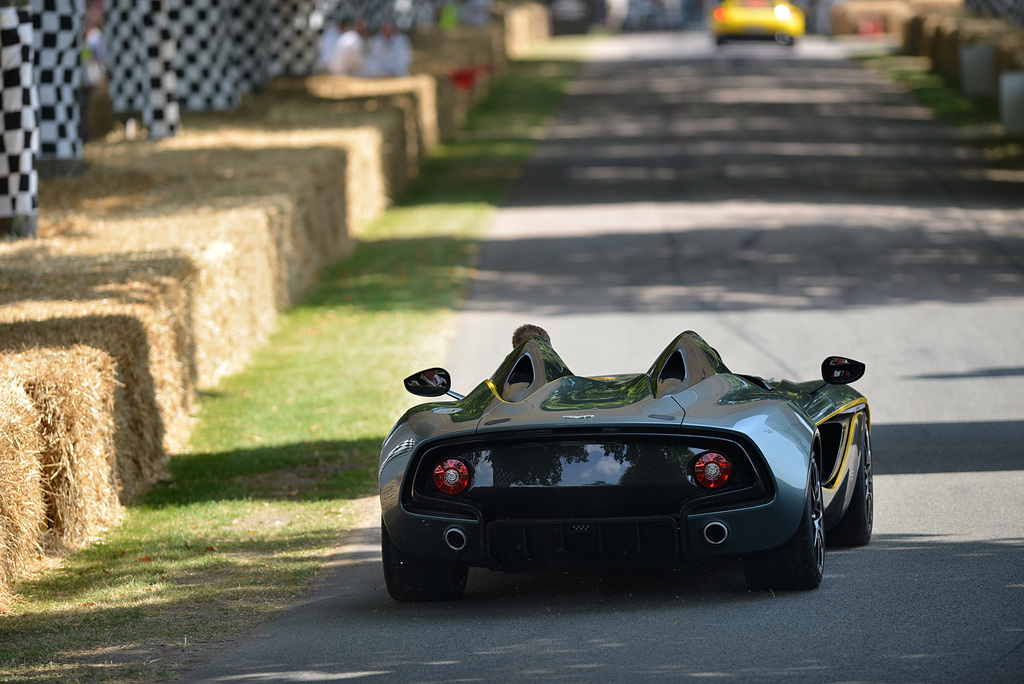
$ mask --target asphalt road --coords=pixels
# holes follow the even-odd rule
[[[843,58],[843,48],[809,39],[792,51],[761,44],[713,48],[705,35],[626,36],[605,42],[582,74],[494,225],[447,361],[457,389],[469,390],[505,357],[513,327],[528,320],[547,327],[559,352],[577,375],[644,371],[677,332],[693,328],[717,348],[732,370],[797,380],[813,379],[823,356],[839,352],[867,362],[868,374],[857,386],[872,402],[876,484],[875,538],[867,548],[827,552],[824,583],[816,592],[772,593],[747,592],[738,565],[727,563],[674,573],[571,575],[510,575],[473,570],[462,602],[407,606],[389,600],[380,571],[378,530],[373,518],[340,549],[330,579],[309,599],[191,674],[190,681],[476,681],[1020,682],[1024,674],[1024,180],[986,171],[979,153],[894,87]]]

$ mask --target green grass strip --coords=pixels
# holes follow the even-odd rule
[[[50,572],[17,587],[22,599],[0,621],[0,679],[7,681],[149,681],[168,678],[209,656],[212,647],[242,632],[306,591],[352,521],[351,500],[374,493],[379,444],[409,401],[401,386],[401,377],[443,358],[475,259],[477,245],[505,191],[527,159],[583,55],[572,43],[553,41],[561,53],[517,61],[498,80],[489,99],[475,110],[457,140],[434,151],[408,195],[361,235],[354,253],[324,273],[305,304],[281,317],[275,333],[246,369],[203,397],[189,453],[172,459],[169,479],[131,507],[124,522]]]

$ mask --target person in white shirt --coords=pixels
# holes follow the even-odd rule
[[[352,28],[343,28],[327,61],[327,72],[333,75],[341,75],[360,76],[364,75],[365,57],[365,37],[367,33],[367,26],[366,21],[359,19]]]
[[[320,40],[318,58],[315,67],[316,72],[327,72],[329,61],[334,52],[341,30],[338,22],[330,21],[324,27]]]
[[[379,33],[373,36],[369,41],[364,71],[364,75],[372,77],[403,76],[408,74],[412,56],[412,46],[410,40],[405,34],[396,31],[394,22],[386,19],[381,25]]]

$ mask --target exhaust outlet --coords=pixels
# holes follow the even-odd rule
[[[725,524],[717,521],[711,521],[703,528],[703,536],[706,542],[712,545],[719,545],[725,542],[728,537],[729,531]]]
[[[449,527],[444,533],[444,540],[448,547],[457,552],[463,550],[467,543],[467,538],[465,533],[460,528],[454,527]]]

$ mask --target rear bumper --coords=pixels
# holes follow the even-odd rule
[[[512,571],[602,566],[655,567],[678,567],[691,558],[750,554],[780,546],[794,534],[802,511],[802,500],[795,505],[783,499],[776,498],[766,503],[747,507],[668,516],[554,519],[517,519],[486,522],[465,516],[411,512],[400,506],[385,511],[384,522],[393,541],[402,551],[413,556]]]
[[[740,21],[712,22],[710,29],[713,36],[718,37],[727,37],[741,39],[773,38],[779,32],[795,37],[802,37],[805,32],[804,22],[794,19],[789,20],[765,19],[766,20],[738,22]]]

